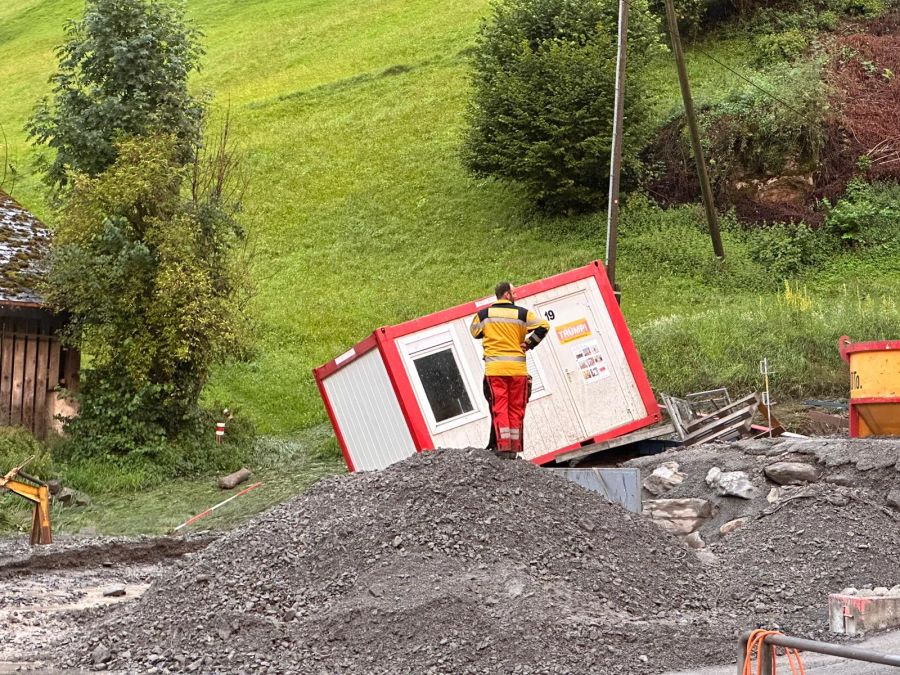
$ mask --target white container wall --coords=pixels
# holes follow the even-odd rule
[[[364,471],[381,469],[416,453],[416,449],[381,356],[377,349],[372,349],[329,377],[323,384],[328,397],[345,446],[352,462],[353,470]]]
[[[494,300],[487,298],[395,326],[383,327],[348,353],[314,371],[349,465],[358,470],[382,468],[417,451],[441,447],[485,447],[490,433],[490,412],[483,394],[482,345],[469,334],[469,322],[476,311]],[[543,464],[562,452],[651,425],[660,419],[659,409],[613,293],[600,262],[517,288],[518,303],[546,317],[551,329],[542,343],[528,354],[528,367],[534,381],[525,421],[525,458]]]

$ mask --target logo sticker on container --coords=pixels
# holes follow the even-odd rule
[[[558,326],[555,329],[560,343],[563,344],[577,340],[591,335],[591,331],[587,319],[583,318]]]

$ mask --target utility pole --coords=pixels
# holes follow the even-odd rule
[[[701,144],[699,131],[684,60],[673,0],[665,0],[666,13],[673,53],[675,58],[683,101],[699,178],[708,225],[715,255],[721,259],[725,256],[720,234],[718,221]]]
[[[616,269],[617,237],[619,217],[619,190],[622,156],[624,104],[624,96],[629,0],[619,0],[619,8],[615,94],[610,167],[606,247],[606,270],[612,289],[617,290],[615,279]]]

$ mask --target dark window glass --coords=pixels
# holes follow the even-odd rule
[[[437,423],[474,410],[451,350],[447,349],[426,356],[414,359],[416,370]]]

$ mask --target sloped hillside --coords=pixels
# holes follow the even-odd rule
[[[263,432],[287,432],[325,420],[309,369],[339,353],[376,327],[485,295],[499,277],[519,282],[555,273],[602,256],[605,214],[562,220],[536,215],[514,188],[467,176],[457,155],[468,90],[467,54],[489,0],[365,0],[349,3],[332,0],[192,0],[188,12],[206,35],[205,67],[194,86],[213,92],[217,115],[230,108],[245,150],[252,182],[245,218],[252,233],[259,327],[258,353],[251,362],[219,369],[206,394],[250,414]],[[697,211],[691,207],[667,213],[639,199],[625,208],[619,280],[625,291],[624,309],[641,341],[641,327],[669,316],[689,317],[694,313],[756,305],[760,293],[773,297],[781,282],[748,253],[751,248],[738,228],[726,227],[727,262],[722,266],[712,261]],[[73,0],[8,0],[0,5],[0,117],[17,173],[11,189],[17,198],[53,222],[32,169],[34,157],[21,128],[35,102],[49,91],[47,78],[54,68],[53,47],[60,42],[65,18],[78,15],[80,3]],[[733,75],[688,53],[698,99],[721,97],[735,81]],[[662,119],[678,102],[672,63],[664,57],[652,77],[658,113]],[[749,43],[734,33],[727,39],[705,41],[702,46],[728,65],[745,67]],[[668,359],[653,343],[649,345],[651,379],[674,388],[680,380],[665,377]],[[849,280],[826,277],[823,293]],[[833,388],[844,379],[835,353]],[[755,355],[736,369],[755,373]],[[721,382],[744,382],[712,369]],[[892,286],[900,273],[891,271],[885,284]]]

